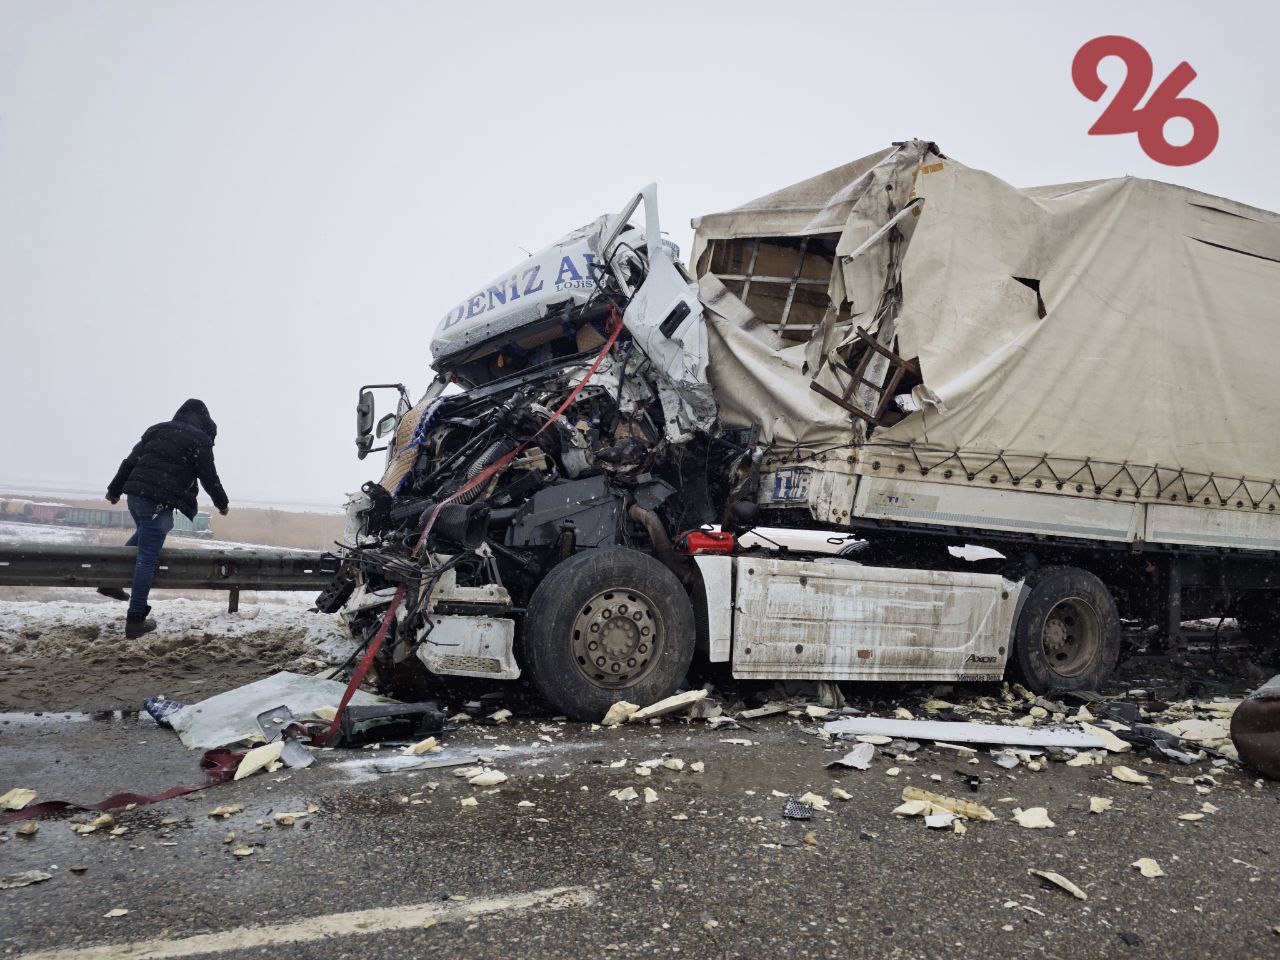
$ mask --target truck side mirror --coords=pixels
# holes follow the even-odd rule
[[[374,394],[368,390],[361,392],[357,406],[357,437],[367,436],[372,432],[374,420],[375,404]]]
[[[396,427],[398,420],[397,414],[393,413],[388,413],[378,421],[376,429],[376,435],[379,440],[391,433]]]
[[[375,410],[375,400],[372,391],[365,390],[360,393],[356,411],[357,427],[356,443],[359,459],[364,459],[370,451],[372,444],[373,419]]]

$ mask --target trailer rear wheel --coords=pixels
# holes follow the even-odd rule
[[[1119,615],[1114,600],[1105,585],[1093,574],[1075,567],[1050,567],[1037,572],[1030,585],[1031,593],[1024,604],[1015,630],[1013,664],[1015,672],[1028,688],[1037,693],[1053,693],[1098,688],[1113,670],[1118,656],[1121,634]]]
[[[619,547],[581,552],[555,567],[535,590],[523,622],[522,657],[538,693],[574,719],[598,721],[614,702],[625,700],[645,706],[675,692],[688,671],[694,649],[695,630],[692,606],[678,578],[658,560],[634,550]]]

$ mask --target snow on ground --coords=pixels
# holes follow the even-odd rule
[[[19,544],[23,543],[100,545],[104,534],[112,539],[108,542],[120,544],[123,532],[116,528],[93,528],[56,524],[16,521],[0,521],[0,544]],[[268,550],[290,552],[293,548],[237,542],[171,533],[166,542],[167,549],[248,550]]]
[[[96,539],[91,539],[88,535],[94,532],[84,528],[16,521],[0,521],[0,543],[8,544],[17,543],[63,544],[96,543]]]
[[[170,661],[191,656],[232,658],[246,656],[277,662],[293,662],[317,667],[344,659],[352,643],[338,617],[310,612],[311,594],[267,594],[242,602],[240,612],[228,613],[225,599],[211,600],[153,597],[153,615],[160,629],[135,640],[124,638],[124,604],[105,600],[88,600],[85,591],[76,591],[77,599],[0,601],[0,657],[9,659],[130,657]]]

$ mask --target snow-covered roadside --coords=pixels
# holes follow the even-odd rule
[[[85,658],[122,657],[173,661],[191,656],[225,658],[246,657],[316,667],[345,659],[352,643],[337,617],[310,612],[311,594],[269,594],[260,602],[242,603],[239,613],[228,613],[225,600],[153,599],[153,614],[160,629],[134,641],[124,637],[124,604],[75,599],[0,601],[0,657],[18,660],[49,658]]]

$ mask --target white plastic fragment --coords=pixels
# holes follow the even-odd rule
[[[478,807],[478,802],[475,797],[465,797],[460,802],[462,807]]]
[[[633,787],[629,786],[619,790],[611,791],[610,796],[622,802],[626,802],[637,799],[639,795]]]
[[[44,871],[34,870],[28,870],[19,873],[0,875],[0,889],[14,889],[46,881],[52,878],[52,874]]]
[[[705,769],[705,764],[701,761],[695,761],[690,764],[690,770],[695,773],[703,773]]]
[[[1056,872],[1033,869],[1029,869],[1028,873],[1042,878],[1070,893],[1079,900],[1087,900],[1087,896],[1084,891],[1071,881]]]
[[[124,916],[128,914],[129,910],[121,908],[114,908],[103,915],[104,918],[116,918]]]
[[[924,821],[927,828],[937,829],[949,827],[957,820],[956,816],[952,813],[948,811],[941,811],[941,812],[929,814],[925,816]]]
[[[1112,808],[1113,804],[1113,799],[1094,796],[1090,796],[1089,801],[1089,812],[1093,814],[1099,814]]]
[[[37,797],[37,791],[26,788],[12,788],[0,796],[0,809],[15,810],[20,810],[31,803]]]
[[[246,778],[254,773],[265,769],[273,762],[279,760],[285,744],[283,739],[248,750],[240,762],[232,779],[237,781]]]
[[[624,701],[618,701],[611,705],[601,721],[603,727],[613,727],[625,722],[636,712],[640,709],[638,705]]]
[[[406,755],[418,756],[428,753],[433,753],[442,752],[443,748],[438,744],[435,737],[431,736],[419,742],[405,747],[402,752]]]
[[[684,767],[684,761],[677,758],[669,758],[663,761],[662,766],[667,769],[675,771],[681,771]]]
[[[659,798],[658,793],[652,787],[644,787],[644,800],[646,804],[656,802]]]
[[[875,745],[868,743],[859,743],[857,747],[847,753],[842,757],[827,764],[828,767],[839,766],[860,770],[868,770],[875,755]]]
[[[840,787],[833,787],[830,794],[837,799],[843,801],[848,801],[853,799],[852,795]]]
[[[496,723],[502,723],[514,716],[511,710],[503,708],[496,711],[488,717],[488,718]]]
[[[826,723],[824,729],[831,734],[851,734],[863,742],[889,742],[870,740],[871,736],[940,741],[955,743],[993,743],[1009,745],[1074,747],[1080,749],[1102,747],[1102,740],[1084,731],[1072,728],[1058,728],[1048,727],[1031,729],[1012,725],[928,720],[906,720],[870,717],[846,717]]]
[[[824,812],[828,810],[829,804],[827,798],[810,791],[805,793],[798,798],[799,802],[810,805],[816,809]]]
[[[468,783],[473,786],[482,787],[492,787],[507,781],[508,777],[500,771],[490,769],[482,772],[468,779]]]
[[[627,722],[641,722],[660,717],[686,708],[707,696],[707,690],[699,689],[673,695],[634,712],[627,718]]]
[[[1121,765],[1117,765],[1112,767],[1111,773],[1114,778],[1122,782],[1134,784],[1149,784],[1150,778],[1145,775],[1141,774],[1129,767]]]
[[[1033,807],[1027,809],[1015,808],[1012,813],[1013,819],[1023,828],[1038,829],[1051,828],[1055,826],[1044,807]]]
[[[1158,878],[1166,875],[1158,863],[1154,859],[1144,857],[1134,861],[1131,865],[1139,870],[1142,876],[1148,878]]]
[[[1086,722],[1080,722],[1081,729],[1091,734],[1099,739],[1106,750],[1113,753],[1127,752],[1132,749],[1131,745],[1118,737],[1110,731]]]

